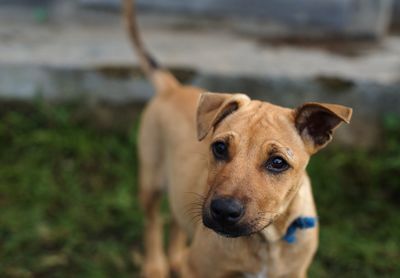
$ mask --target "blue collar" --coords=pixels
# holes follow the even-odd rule
[[[296,242],[296,233],[297,229],[306,229],[313,228],[316,226],[317,218],[315,217],[298,217],[292,222],[288,228],[286,233],[283,238],[287,243],[291,244]]]

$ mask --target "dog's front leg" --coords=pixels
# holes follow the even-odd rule
[[[157,200],[153,199],[146,207],[146,220],[144,237],[145,251],[145,259],[144,264],[142,268],[142,273],[145,278],[164,278],[169,277],[169,271],[163,248],[163,224],[162,217],[159,211],[160,207],[160,201],[157,196]]]
[[[187,255],[185,256],[182,264],[180,277],[185,278],[212,278],[235,277],[234,272],[225,262],[230,260],[231,249],[227,249],[221,248],[227,240],[217,235],[214,232],[204,228],[203,226],[199,225],[196,230],[190,246],[187,251]]]
[[[145,215],[145,229],[144,234],[145,260],[142,266],[142,273],[145,278],[165,278],[169,276],[169,271],[168,264],[163,247],[163,220],[160,211],[160,205],[166,185],[163,164],[164,166],[161,135],[159,133],[160,129],[157,123],[156,113],[150,111],[155,108],[150,104],[143,116],[141,124],[141,129],[139,135],[139,152],[140,170],[139,174],[140,178],[140,185],[139,196],[141,205]]]

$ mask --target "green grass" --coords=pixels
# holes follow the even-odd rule
[[[137,165],[135,145],[136,136],[135,128],[126,133],[106,133],[86,126],[73,120],[69,109],[62,107],[52,108],[40,107],[37,111],[13,112],[2,113],[0,122],[0,272],[9,276],[79,277],[109,277],[118,273],[118,277],[127,276],[137,271],[131,262],[131,248],[138,248],[141,240],[142,220],[136,200],[136,175]]]
[[[387,117],[384,123],[386,131],[381,145],[373,151],[331,149],[318,155],[312,160],[309,171],[313,181],[313,187],[319,212],[321,225],[320,246],[316,261],[313,266],[312,271],[315,277],[367,277],[400,277],[400,219],[399,214],[400,202],[400,121],[394,117]]]
[[[39,105],[32,108],[3,108],[0,112],[0,277],[137,277],[137,268],[132,261],[132,251],[141,250],[142,215],[138,207],[136,195],[137,182],[136,131],[135,122],[127,131],[104,131],[77,119],[73,107]],[[384,142],[379,149],[370,151],[330,148],[322,152],[312,159],[309,170],[312,177],[321,225],[320,248],[310,273],[312,277],[400,277],[400,219],[398,215],[400,192],[400,122],[391,116],[386,122],[387,129]]]

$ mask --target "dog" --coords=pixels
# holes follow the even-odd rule
[[[160,67],[147,52],[138,33],[133,0],[124,0],[124,16],[130,37],[139,58],[142,69],[155,87],[156,95],[148,104],[142,116],[139,134],[140,186],[140,201],[146,217],[144,236],[145,257],[143,267],[143,275],[147,278],[169,277],[173,274],[183,278],[262,277],[305,277],[318,245],[318,229],[317,216],[310,181],[305,169],[311,156],[331,142],[333,131],[342,123],[349,123],[353,109],[341,105],[318,103],[306,103],[295,109],[291,109],[252,99],[243,94],[211,93],[199,88],[181,85],[170,72]],[[170,237],[167,256],[163,249],[163,222],[159,210],[162,197],[166,190],[173,219],[170,224]]]

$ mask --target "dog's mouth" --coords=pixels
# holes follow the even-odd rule
[[[203,215],[203,225],[208,228],[214,231],[221,236],[229,238],[233,238],[245,236],[249,236],[261,231],[273,223],[272,219],[265,224],[261,225],[260,221],[255,220],[248,222],[243,221],[243,223],[238,223],[231,225],[226,223],[220,222],[214,220],[208,215],[205,212]]]

